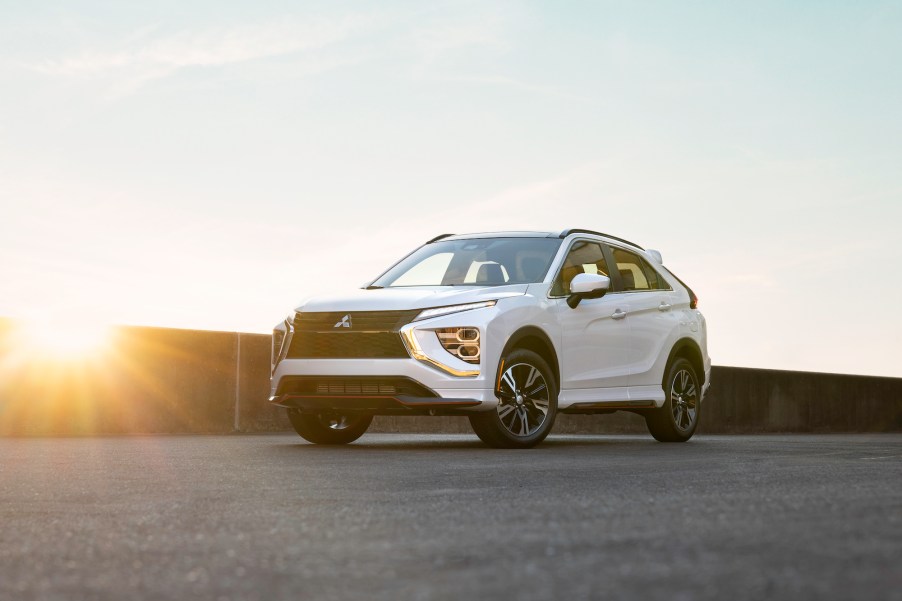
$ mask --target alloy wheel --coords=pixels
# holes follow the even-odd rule
[[[527,363],[518,363],[508,368],[501,376],[499,390],[499,402],[497,408],[498,416],[503,426],[514,436],[523,437],[530,436],[541,428],[547,417],[550,403],[548,386],[545,378],[539,369]]]
[[[694,376],[687,369],[682,369],[675,374],[671,387],[671,407],[675,425],[681,432],[687,432],[692,428],[697,418],[698,397],[697,386]]]

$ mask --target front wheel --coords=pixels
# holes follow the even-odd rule
[[[557,389],[553,373],[545,360],[534,352],[523,349],[514,351],[504,358],[498,390],[498,404],[495,410],[471,415],[469,419],[473,430],[484,443],[497,448],[530,448],[540,443],[549,433],[553,425],[557,409]]]
[[[695,371],[691,363],[683,358],[678,358],[670,365],[663,387],[667,398],[662,406],[646,414],[646,423],[649,431],[655,439],[661,442],[684,442],[690,439],[698,426],[701,398],[700,394],[701,388]]]
[[[368,428],[373,419],[373,415],[350,415],[333,412],[311,413],[302,413],[295,409],[288,409],[288,415],[289,419],[296,432],[303,438],[312,443],[330,445],[348,444],[360,438]]]

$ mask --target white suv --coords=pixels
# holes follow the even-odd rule
[[[644,415],[651,434],[659,441],[687,441],[697,429],[701,401],[709,386],[710,364],[706,341],[706,325],[692,290],[662,265],[661,254],[616,237],[588,230],[571,229],[560,232],[511,232],[440,236],[425,243],[355,294],[311,299],[275,328],[273,335],[271,403],[287,408],[292,425],[303,438],[319,444],[342,444],[354,441],[366,431],[374,415],[466,415],[478,437],[491,446],[525,448],[539,444],[551,430],[557,413],[595,414],[624,410]]]

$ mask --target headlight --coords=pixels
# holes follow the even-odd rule
[[[444,328],[435,330],[436,334],[444,349],[456,357],[466,362],[473,364],[479,364],[481,353],[481,346],[480,333],[477,328],[469,327],[459,327],[455,328]]]
[[[496,304],[496,300],[487,301],[464,304],[433,308],[422,311],[414,320],[415,321],[471,310],[476,309],[492,307]]]

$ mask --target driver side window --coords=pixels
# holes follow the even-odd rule
[[[551,294],[555,296],[564,296],[569,294],[571,282],[576,275],[582,273],[596,274],[610,277],[608,267],[605,260],[601,244],[587,241],[577,241],[572,246],[552,287]]]

